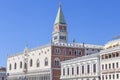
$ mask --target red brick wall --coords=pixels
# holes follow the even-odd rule
[[[59,58],[60,60],[61,61],[68,60],[73,58],[80,57],[85,55],[85,50],[82,48],[76,48],[66,47],[56,46],[52,46],[52,61],[51,59],[52,63],[51,62],[52,65],[51,66],[53,70],[52,72],[53,72],[52,76],[53,74],[53,80],[59,80],[60,78],[61,70],[60,72],[60,65],[59,67],[55,67],[54,64],[54,60],[55,58]],[[81,50],[82,54],[78,56],[75,55],[75,51],[76,49],[79,50]],[[55,49],[58,48],[60,49],[60,54],[55,54]],[[66,56],[63,56],[63,49],[66,49]],[[69,54],[69,49],[73,50],[72,51],[72,55]],[[56,68],[59,68],[58,70],[54,69]]]
[[[63,27],[66,32],[67,28],[64,24],[64,26],[62,25],[57,25],[59,24],[55,25],[54,29],[55,31],[60,30],[62,30]]]
[[[53,69],[53,78],[52,76],[53,79],[51,80],[60,80],[61,71],[59,70]]]

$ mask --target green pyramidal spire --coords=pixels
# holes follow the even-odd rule
[[[62,11],[62,7],[60,3],[58,11],[54,25],[55,24],[66,24],[66,22],[64,18],[63,12]]]

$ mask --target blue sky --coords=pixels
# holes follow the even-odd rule
[[[72,42],[73,38],[77,41],[75,42],[81,42],[95,44],[103,45],[113,37],[120,34],[120,0],[0,0],[0,50],[0,66],[6,66],[6,63],[7,55],[18,53],[23,51],[25,47],[26,43],[28,43],[30,49],[31,48],[38,47],[38,46],[46,44],[50,42],[52,34],[54,21],[57,13],[58,7],[60,1],[62,3],[62,7],[66,22],[67,22],[69,37],[69,42]]]

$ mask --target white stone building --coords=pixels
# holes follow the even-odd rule
[[[0,80],[6,80],[7,76],[6,75],[6,68],[2,67],[0,67]]]
[[[60,78],[61,69],[60,62],[66,60],[72,59],[78,57],[84,56],[89,54],[92,53],[98,52],[103,49],[103,46],[87,44],[83,44],[75,43],[69,44],[68,42],[67,25],[65,21],[64,16],[63,14],[61,5],[60,4],[58,11],[54,25],[54,30],[52,34],[52,42],[49,44],[38,47],[39,48],[30,49],[26,47],[25,50],[19,53],[12,55],[8,56],[7,63],[7,68],[8,80],[59,80]],[[92,51],[89,53],[88,53],[89,51],[90,50]]]
[[[99,53],[95,53],[97,54],[88,55],[81,57],[69,60],[63,61],[61,63],[61,75],[60,79],[63,80],[99,80],[100,78],[100,71],[99,73],[100,68],[99,66],[100,62],[99,57]]]
[[[8,80],[27,80],[25,79],[30,80],[38,80],[44,78],[48,80],[51,80],[49,79],[51,75],[50,76],[51,70],[51,63],[50,65],[51,59],[51,47],[46,45],[47,46],[44,46],[39,48],[28,50],[27,48],[24,50],[25,51],[12,56],[9,56],[7,62],[7,68]]]
[[[105,46],[105,49],[100,52],[100,63],[101,69],[100,67],[101,80],[120,80],[120,38],[119,38],[112,40],[108,42]]]

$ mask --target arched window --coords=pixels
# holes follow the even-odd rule
[[[66,49],[64,47],[63,52],[64,57],[66,54]]]
[[[40,62],[38,58],[36,62],[36,67],[40,67]]]
[[[109,58],[111,58],[111,54],[109,54]]]
[[[45,61],[45,66],[48,66],[48,58],[46,56]]]
[[[75,55],[78,56],[82,54],[81,50],[75,50]]]
[[[82,54],[81,50],[78,50],[78,55],[81,55]]]
[[[77,55],[77,50],[75,50],[75,55]]]
[[[15,63],[14,65],[14,69],[16,69],[17,68],[17,64]]]
[[[72,55],[72,50],[70,48],[69,53],[69,55]]]
[[[30,66],[31,68],[33,64],[33,60],[31,58],[30,62]]]
[[[20,68],[22,68],[22,62],[20,62]]]
[[[60,59],[59,58],[55,58],[54,61],[54,65],[56,66],[60,66]]]
[[[117,51],[116,56],[117,57],[119,57],[119,53]]]
[[[24,69],[27,69],[27,63],[24,63]]]
[[[113,53],[113,57],[115,57],[115,53]]]
[[[9,68],[9,70],[11,70],[11,66],[12,67],[10,63]]]
[[[55,54],[60,54],[60,48],[55,48]]]

